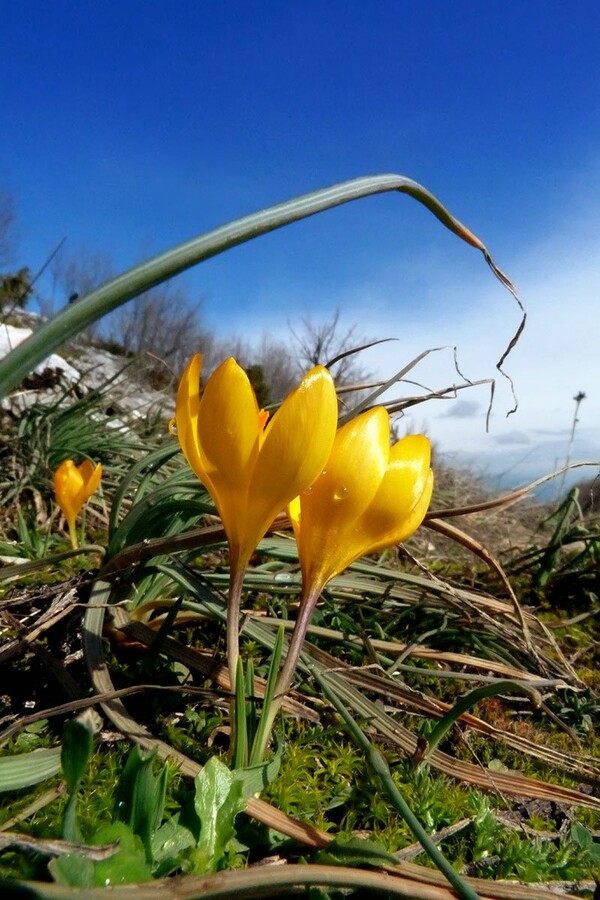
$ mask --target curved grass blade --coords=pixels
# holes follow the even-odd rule
[[[0,568],[0,584],[6,581],[24,576],[40,570],[59,562],[72,558],[79,555],[94,553],[95,554],[104,554],[105,548],[100,545],[92,544],[87,544],[75,549],[71,549],[36,560],[32,560],[11,565],[7,565]]]
[[[427,739],[423,739],[422,743],[418,747],[414,760],[415,764],[420,764],[426,760],[430,754],[434,751],[450,729],[463,713],[468,711],[481,700],[489,697],[508,692],[528,695],[535,709],[542,705],[542,699],[539,691],[523,682],[503,679],[476,689],[463,696],[442,719],[437,722]]]
[[[106,559],[108,563],[114,555],[129,544],[159,536],[164,537],[171,531],[189,527],[190,520],[196,520],[203,515],[213,511],[212,504],[203,498],[198,489],[197,483],[191,486],[191,491],[188,497],[183,496],[184,492],[180,491],[181,485],[175,486],[171,483],[164,483],[143,499],[134,505],[115,531],[107,549]],[[180,497],[173,498],[175,491],[180,492]],[[160,534],[152,533],[157,526]],[[185,523],[180,519],[184,515]]]
[[[136,500],[141,498],[146,487],[145,479],[150,478],[161,466],[165,464],[181,450],[177,444],[166,443],[133,465],[126,473],[122,479],[113,498],[109,521],[109,542],[117,528],[123,502],[128,493],[132,491],[136,478],[145,473],[136,491]]]
[[[512,284],[493,262],[484,244],[446,209],[427,189],[410,179],[395,173],[354,179],[305,195],[238,219],[158,255],[110,280],[73,304],[67,306],[8,354],[0,363],[0,399],[14,388],[42,361],[52,352],[110,311],[188,268],[244,242],[320,212],[370,195],[394,191],[407,194],[426,206],[448,229],[472,246],[482,251],[488,264],[498,279],[513,295],[522,308]],[[525,318],[524,314],[521,325],[503,355],[500,366],[516,342],[523,328]]]
[[[110,885],[110,900],[130,900],[134,893],[137,900],[154,900],[159,896],[167,900],[222,900],[227,897],[242,900],[271,897],[279,898],[297,896],[299,887],[354,888],[363,896],[390,898],[400,897],[406,900],[455,900],[456,894],[445,885],[440,884],[438,872],[405,862],[394,873],[367,870],[346,866],[304,863],[272,866],[253,866],[246,869],[232,869],[209,875],[164,879],[147,884]],[[550,895],[546,889],[529,884],[524,887],[512,883],[499,894],[493,882],[470,878],[471,885],[481,883],[486,899],[497,898],[516,900],[547,900]],[[80,900],[81,889],[40,882],[11,882],[9,887],[26,891],[25,896],[43,900]],[[90,900],[107,898],[106,887],[87,888],[85,896]]]
[[[55,748],[39,749],[26,753],[0,758],[0,792],[18,790],[36,784],[57,774],[61,767],[61,747]]]
[[[319,684],[325,696],[338,712],[355,742],[363,751],[370,766],[379,777],[393,806],[404,820],[433,862],[445,876],[458,895],[465,900],[479,900],[479,896],[461,877],[453,868],[429,836],[425,829],[410,808],[393,780],[389,767],[383,756],[372,744],[338,697],[328,681],[324,679],[316,667],[310,666],[312,673]]]

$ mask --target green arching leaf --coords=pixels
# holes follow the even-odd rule
[[[406,177],[392,174],[353,179],[285,202],[234,221],[165,252],[110,280],[73,304],[67,306],[8,354],[0,363],[0,399],[12,389],[52,352],[110,311],[188,268],[244,242],[325,210],[371,195],[394,191],[408,194],[423,204],[448,228],[464,240],[484,253],[486,260],[498,278],[512,291],[512,285],[495,267],[483,243],[468,229],[452,216],[438,200],[421,185]]]
[[[448,862],[436,844],[431,839],[416,815],[412,811],[392,777],[389,767],[384,757],[372,744],[345,706],[341,699],[328,681],[312,664],[310,667],[324,694],[342,718],[356,744],[364,753],[373,773],[379,777],[389,799],[396,810],[402,817],[427,854],[447,879],[462,900],[478,900],[478,895],[461,877]]]
[[[419,755],[419,763],[425,761],[437,747],[449,730],[463,713],[469,710],[482,700],[500,694],[510,692],[524,694],[529,697],[536,706],[541,705],[541,697],[538,691],[525,682],[507,679],[503,679],[490,684],[479,687],[469,692],[458,700],[453,706],[434,726],[427,738],[423,753]]]

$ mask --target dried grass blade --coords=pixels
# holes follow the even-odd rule
[[[435,749],[428,761],[435,768],[453,778],[490,790],[512,796],[554,800],[600,810],[600,799],[582,793],[576,790],[514,773],[493,772],[463,760],[457,760],[442,751]],[[410,758],[414,757],[418,742],[414,734],[386,714],[375,704],[356,690],[347,682],[344,672],[339,670],[338,661],[333,665],[323,665],[323,653],[310,648],[312,657],[322,666],[327,678],[334,682],[336,692],[360,715],[364,716],[381,735],[401,748]]]
[[[164,879],[150,883],[110,887],[110,900],[129,900],[134,892],[136,900],[154,900],[157,896],[169,900],[191,900],[201,897],[205,900],[221,900],[294,896],[300,890],[313,886],[363,889],[364,895],[401,897],[411,900],[455,900],[457,894],[440,882],[438,872],[408,863],[382,872],[341,866],[309,864],[259,866],[225,871],[209,876],[186,876],[176,879]],[[542,900],[567,894],[550,894],[537,887],[527,885],[527,893],[517,885],[504,885],[498,889],[493,882],[474,878],[465,878],[466,882],[478,889],[479,900]],[[81,897],[80,889],[31,881],[29,885],[40,898]],[[94,888],[86,890],[86,898],[106,897],[106,888]]]
[[[544,745],[539,745],[523,736],[514,734],[504,729],[498,729],[471,713],[465,712],[460,717],[460,722],[466,726],[489,736],[518,750],[536,758],[550,766],[564,770],[594,784],[600,784],[600,769],[593,758],[576,755]],[[451,709],[451,705],[437,698],[426,695],[415,689],[385,675],[364,669],[347,668],[343,672],[343,677],[356,686],[385,697],[388,703],[396,702],[413,709],[421,715],[430,716],[438,716]]]
[[[546,665],[532,641],[527,619],[522,610],[512,586],[501,565],[491,553],[481,543],[454,526],[437,519],[430,519],[424,525],[438,532],[461,544],[483,560],[499,577],[512,602],[513,608],[523,632],[527,647],[534,660],[539,664],[543,671],[548,672]],[[554,638],[544,626],[537,620],[552,644],[553,649],[559,657],[561,663],[574,681],[578,684],[582,684],[581,680],[573,667],[566,658]]]
[[[229,692],[231,688],[228,666],[215,662],[212,655],[204,654],[190,647],[183,645],[172,637],[167,637],[163,644],[163,651],[176,660],[181,662],[188,667],[208,676],[225,691]],[[116,628],[136,641],[151,646],[156,636],[155,632],[142,622],[131,621],[125,611],[121,608],[115,608],[113,614],[113,621]],[[288,696],[283,703],[283,709],[289,714],[297,718],[308,720],[316,723],[320,721],[320,716],[308,707]],[[257,696],[261,698],[265,695],[266,680],[255,675],[255,691]]]

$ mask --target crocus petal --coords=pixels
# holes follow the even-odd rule
[[[322,471],[330,454],[336,434],[337,416],[337,398],[332,376],[323,366],[317,366],[307,373],[297,388],[290,392],[274,416],[266,432],[256,463],[251,483],[248,510],[248,538],[250,543],[260,540],[276,516],[296,496],[308,488]]]
[[[338,430],[332,450],[323,472],[309,490],[300,495],[300,515],[298,520],[297,506],[289,509],[294,527],[305,583],[325,583],[349,564],[348,559],[356,559],[354,525],[370,504],[378,490],[387,467],[389,456],[389,418],[384,408],[378,407],[359,415]]]
[[[87,475],[85,477],[85,498],[84,502],[88,500],[96,491],[99,486],[103,471],[101,463],[94,466],[91,462],[85,460],[82,466],[88,463],[89,468],[86,468]],[[80,467],[80,472],[82,468]]]
[[[297,539],[299,535],[301,527],[301,501],[300,496],[296,496],[287,506],[288,515],[292,524]]]
[[[82,479],[83,484],[87,485],[93,475],[96,467],[90,460],[86,459],[77,467]]]
[[[202,455],[198,437],[198,417],[200,402],[200,378],[202,366],[202,358],[201,354],[196,354],[185,369],[179,384],[176,401],[176,414],[175,419],[177,436],[186,460],[196,475],[207,486],[206,461]]]
[[[54,474],[54,489],[56,501],[67,521],[71,522],[75,520],[81,506],[76,497],[81,491],[83,487],[83,480],[79,471],[71,459],[64,461],[56,470]]]
[[[201,447],[207,462],[209,476],[217,488],[215,478],[231,487],[243,489],[247,487],[258,449],[259,423],[259,411],[255,395],[247,375],[232,357],[222,363],[209,378],[202,396],[198,413],[198,432]]]
[[[433,474],[430,468],[431,449],[429,440],[421,435],[411,435],[397,442],[390,451],[390,462],[377,493],[362,517],[356,522],[355,541],[360,551],[355,558],[367,553],[373,553],[406,540],[420,525],[428,508],[433,487]]]
[[[54,489],[56,501],[70,526],[74,523],[82,507],[96,490],[100,482],[102,471],[101,464],[95,465],[86,459],[78,468],[72,460],[65,460],[57,469],[54,474]]]
[[[102,470],[101,464],[94,465],[91,461],[86,459],[77,468],[82,481],[81,486],[76,495],[76,500],[79,510],[84,505],[97,489],[101,480]]]
[[[231,357],[220,365],[210,377],[200,401],[198,416],[198,434],[199,452],[205,465],[204,481],[216,505],[229,541],[232,563],[238,566],[242,548],[246,543],[249,485],[259,447],[259,437],[263,427],[254,392],[246,373]]]

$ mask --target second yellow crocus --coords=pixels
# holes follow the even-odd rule
[[[333,448],[324,471],[311,487],[290,504],[289,510],[297,542],[303,578],[304,594],[320,592],[327,582],[360,557],[404,541],[419,527],[428,509],[433,487],[433,474],[430,467],[430,442],[424,435],[409,435],[390,447],[389,415],[383,407],[376,407],[356,417],[338,430]]]
[[[339,429],[330,455],[321,474],[309,488],[292,501],[288,508],[297,543],[302,575],[302,593],[298,614],[286,656],[276,682],[273,702],[263,714],[266,718],[262,745],[256,749],[258,758],[262,758],[271,729],[284,697],[290,687],[314,607],[322,590],[329,580],[363,555],[375,552],[407,539],[420,525],[429,506],[433,485],[433,476],[430,466],[431,447],[428,439],[421,435],[410,435],[390,447],[389,415],[383,407],[376,407],[358,416]]]
[[[94,465],[91,461],[85,460],[78,466],[70,459],[66,459],[56,470],[53,477],[55,498],[67,522],[72,546],[75,550],[78,545],[75,523],[79,513],[87,501],[97,489],[100,483],[102,472],[101,464]]]

